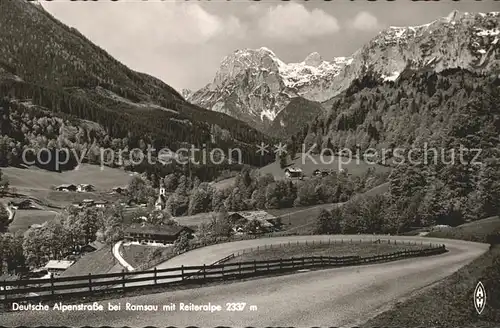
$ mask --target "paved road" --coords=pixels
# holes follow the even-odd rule
[[[444,243],[450,251],[444,254],[423,258],[415,258],[387,263],[321,270],[206,287],[125,298],[100,302],[106,309],[101,312],[82,311],[78,312],[63,312],[50,310],[46,312],[19,312],[0,315],[0,322],[5,326],[34,325],[99,326],[130,326],[134,327],[175,325],[180,326],[193,325],[206,327],[221,325],[237,327],[246,326],[295,326],[299,327],[322,326],[353,326],[369,319],[398,301],[402,300],[410,294],[451,274],[488,250],[488,245],[468,242],[418,237],[397,237],[397,239],[438,243]],[[247,248],[272,242],[276,243],[303,239],[326,240],[333,236],[309,236],[307,237],[288,237],[245,241],[216,245],[188,252],[163,264],[162,267],[212,262],[230,253]],[[202,305],[209,302],[224,307],[221,312],[195,312],[179,311],[180,302]],[[137,304],[159,305],[159,311],[147,312],[125,311],[126,302]],[[247,306],[243,312],[232,312],[224,310],[226,302],[246,302]],[[121,311],[111,312],[106,310],[109,302],[116,304],[121,303]],[[176,311],[164,312],[161,307],[172,302],[177,305]],[[257,311],[250,311],[250,305],[256,305]],[[354,238],[374,238],[356,236]],[[344,236],[334,238],[349,238]],[[396,237],[383,237],[391,239]]]
[[[134,267],[129,264],[122,256],[120,252],[120,249],[122,245],[123,241],[118,241],[118,242],[114,244],[112,249],[112,253],[115,258],[120,264],[121,265],[129,271],[134,271]]]

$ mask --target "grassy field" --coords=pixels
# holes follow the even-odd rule
[[[17,210],[13,222],[9,226],[9,232],[16,233],[22,233],[29,229],[30,226],[34,224],[42,224],[47,221],[53,220],[57,216],[58,212],[47,210]]]
[[[142,245],[122,245],[121,251],[123,259],[133,267],[136,268],[145,263],[159,257],[164,258],[172,254],[174,249],[171,247],[158,247]]]
[[[366,323],[363,327],[388,326],[421,327],[427,326],[442,327],[498,327],[500,322],[500,270],[500,245],[496,245],[485,254],[457,272],[434,286],[424,291],[419,295],[397,305],[392,309],[379,315]],[[453,228],[432,232],[428,236],[444,238],[461,239],[484,242],[487,235],[496,232],[500,232],[500,218],[493,217],[469,223]],[[479,280],[482,282],[486,290],[487,300],[485,309],[480,316],[475,311],[472,300],[474,290]]]
[[[431,232],[425,236],[431,237],[457,239],[481,242],[486,242],[486,236],[492,233],[496,232],[500,232],[500,217],[496,216],[468,223],[456,227],[450,228],[443,228],[439,230]]]
[[[101,166],[93,165],[83,164],[77,169],[60,173],[43,170],[36,168],[25,169],[12,167],[2,168],[3,172],[7,177],[11,186],[17,189],[47,190],[54,186],[71,183],[76,184],[85,183],[94,185],[98,191],[107,191],[116,186],[120,186],[127,185],[130,179],[130,173],[120,169],[105,167],[101,170]]]
[[[293,208],[290,212],[283,211],[278,215],[283,225],[283,229],[289,232],[304,234],[308,234],[312,232],[315,228],[315,223],[317,218],[323,209],[332,210],[335,204],[323,204],[310,207],[302,208]]]
[[[32,200],[39,209],[35,210],[18,210],[14,220],[10,225],[9,230],[12,232],[22,232],[26,230],[33,224],[41,224],[54,218],[59,210],[64,208],[74,202],[79,202],[85,199],[92,199],[105,200],[112,202],[119,200],[121,196],[107,193],[114,187],[127,185],[130,179],[130,173],[120,169],[116,169],[105,167],[101,170],[101,167],[94,165],[83,164],[77,169],[60,173],[48,171],[36,168],[16,168],[12,167],[2,168],[2,171],[8,179],[11,189],[12,197],[6,198],[7,201],[28,198]],[[88,183],[95,186],[96,192],[83,193],[71,192],[61,192],[52,190],[53,187],[64,183],[71,183],[75,184]]]
[[[306,207],[272,210],[267,210],[270,214],[280,217],[285,229],[289,232],[304,234],[312,233],[315,228],[316,219],[323,209],[332,210],[334,206],[338,206],[341,204],[324,204],[320,205]],[[372,196],[382,194],[388,191],[389,185],[387,182],[371,189],[362,195],[367,195]]]
[[[375,172],[390,172],[392,168],[374,164],[369,164],[363,161],[358,161],[355,159],[341,158],[334,156],[328,156],[312,155],[308,155],[298,154],[293,161],[289,161],[288,166],[301,168],[304,174],[308,177],[310,177],[316,169],[325,170],[330,169],[339,173],[342,168],[354,176],[358,176],[363,174],[371,167],[375,168]],[[276,178],[284,178],[285,176],[284,171],[278,162],[274,162],[262,168],[259,171],[264,174],[270,173]]]
[[[330,243],[309,243],[274,245],[270,247],[249,250],[249,251],[235,257],[226,263],[234,263],[250,261],[258,261],[296,258],[312,256],[359,256],[363,257],[390,253],[407,249],[420,249],[428,247],[428,245],[412,244],[406,243],[392,244],[388,244],[387,241],[380,243],[363,242],[346,240],[342,244],[338,241]]]
[[[95,274],[114,273],[121,272],[123,268],[114,257],[111,250],[111,246],[107,246],[94,252],[83,255],[78,261],[66,270],[61,274],[62,277],[73,276],[77,276],[86,275],[90,273]]]
[[[202,223],[206,223],[211,221],[211,218],[213,213],[200,213],[195,215],[179,217],[174,218],[175,221],[179,223],[179,225],[181,225],[191,227],[197,227]]]
[[[311,177],[315,169],[326,170],[330,169],[339,173],[341,168],[346,170],[354,176],[359,176],[365,173],[370,167],[374,167],[376,172],[390,172],[393,168],[375,164],[369,164],[361,160],[351,159],[349,163],[347,158],[341,158],[340,161],[338,156],[330,156],[310,155],[310,157],[299,153],[294,160],[288,162],[288,166],[301,168],[306,177]],[[285,178],[285,173],[278,162],[274,162],[259,169],[262,174],[272,174],[277,179]],[[222,189],[227,188],[233,185],[235,178],[228,178],[214,183],[213,186],[218,189]]]

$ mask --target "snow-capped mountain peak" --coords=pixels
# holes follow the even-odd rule
[[[263,125],[267,121],[272,121],[292,98],[300,96],[307,99],[320,100],[328,100],[332,95],[325,86],[340,72],[342,68],[350,63],[353,59],[344,57],[334,58],[330,61],[325,61],[318,52],[311,53],[302,62],[287,63],[279,58],[273,51],[266,47],[261,47],[257,49],[243,49],[237,50],[223,59],[212,83],[192,95],[189,100],[202,106],[227,113],[241,119],[250,120],[258,125]]]
[[[350,57],[338,57],[325,60],[316,51],[308,55],[301,62],[286,62],[278,57],[276,53],[266,47],[238,50],[224,58],[213,82],[191,96],[190,101],[207,108],[226,113],[261,127],[266,125],[266,120],[272,120],[285,108],[292,98],[301,97],[311,101],[324,102],[346,89],[354,79],[360,78],[369,71],[386,81],[396,81],[401,73],[407,69],[431,69],[437,71],[458,67],[479,71],[499,69],[499,59],[500,16],[498,12],[482,13],[468,13],[453,11],[448,15],[422,25],[402,27],[392,26],[382,31]]]

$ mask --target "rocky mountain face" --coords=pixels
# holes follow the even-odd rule
[[[181,94],[182,95],[184,99],[188,99],[192,94],[193,93],[192,90],[188,89],[182,89]]]
[[[310,54],[303,62],[287,64],[282,61],[270,50],[264,47],[256,50],[238,50],[224,59],[212,83],[191,95],[188,100],[193,103],[212,110],[225,113],[255,125],[261,129],[266,129],[279,113],[293,98],[300,97],[317,101],[325,101],[334,95],[329,90],[334,87],[329,83],[345,66],[350,64],[350,58],[337,58],[330,62],[322,60],[321,56],[317,53]]]
[[[500,55],[499,49],[500,17],[498,12],[472,14],[455,11],[447,16],[421,26],[405,27],[391,27],[381,32],[364,46],[349,57],[339,57],[324,61],[318,53],[312,53],[303,62],[286,64],[267,48],[239,50],[228,56],[223,60],[213,82],[191,95],[189,101],[203,107],[227,114],[250,123],[265,131],[276,125],[271,123],[293,98],[300,97],[316,102],[326,102],[348,88],[351,83],[369,72],[382,80],[395,81],[405,69],[417,70],[426,69],[438,72],[448,68],[463,68],[474,71],[498,70]],[[281,120],[280,126],[289,124]]]

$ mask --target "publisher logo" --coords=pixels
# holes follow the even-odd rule
[[[481,314],[485,307],[486,303],[486,292],[484,287],[482,283],[480,282],[479,282],[476,287],[474,293],[474,304],[475,308],[479,315],[480,314]]]

